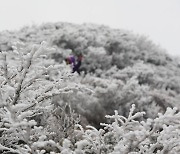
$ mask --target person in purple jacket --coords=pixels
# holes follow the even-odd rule
[[[82,58],[83,58],[82,54],[80,54],[77,56],[77,60],[74,56],[70,56],[66,58],[65,59],[66,64],[71,64],[72,66],[72,73],[77,72],[80,76],[80,67],[82,62]]]

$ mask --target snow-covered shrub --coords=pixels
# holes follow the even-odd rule
[[[68,77],[68,73],[63,71],[63,66],[57,65],[51,60],[46,60],[46,56],[42,54],[45,54],[53,49],[47,47],[46,42],[42,42],[41,45],[34,45],[31,50],[22,43],[18,42],[13,46],[14,50],[10,52],[3,51],[1,54],[1,67],[0,74],[1,72],[0,83],[0,100],[1,98],[0,107],[0,153],[7,153],[9,152],[14,153],[19,153],[24,154],[32,152],[33,153],[38,153],[37,149],[38,150],[53,151],[58,151],[60,146],[50,139],[53,133],[49,127],[48,125],[53,125],[47,122],[47,120],[54,111],[54,104],[51,103],[51,98],[62,93],[67,93],[72,90],[72,87],[61,87],[61,83],[64,78]],[[57,116],[65,114],[63,111],[59,114],[60,115],[56,114],[53,116]],[[63,121],[65,122],[60,124],[68,124],[68,121]],[[72,121],[76,117],[71,117]]]
[[[180,148],[179,143],[179,130],[180,122],[179,124],[180,114],[176,108],[170,109],[172,108],[167,108],[165,114],[160,114],[154,119],[148,119],[145,121],[141,121],[137,120],[145,114],[145,112],[139,112],[135,113],[135,105],[133,104],[131,109],[127,118],[123,116],[119,115],[117,110],[115,110],[115,114],[111,116],[107,114],[106,118],[110,119],[108,123],[100,123],[104,128],[98,130],[92,126],[88,126],[84,129],[81,125],[77,125],[75,132],[78,135],[76,143],[71,143],[68,139],[64,139],[64,142],[68,142],[68,146],[64,146],[63,151],[68,151],[71,153],[79,154],[80,153],[112,154],[120,154],[118,153],[127,154],[134,154],[134,153],[138,154],[145,153],[143,154],[152,153],[167,153],[171,154],[175,153],[175,154],[179,153]]]
[[[74,132],[75,126],[76,124],[80,123],[80,116],[72,110],[71,106],[69,104],[65,104],[67,105],[60,107],[62,106],[56,106],[56,108],[54,110],[49,116],[47,120],[47,130],[53,133],[49,136],[56,142],[62,144],[62,142],[64,138],[68,138],[71,142],[75,142],[75,136]]]
[[[134,109],[134,105],[131,110],[127,119],[121,116],[118,116],[117,112],[115,112],[115,116],[106,116],[109,118],[114,118],[115,122],[110,125],[105,125],[115,137],[117,141],[117,143],[114,147],[113,154],[119,153],[135,153],[133,152],[140,153],[178,153],[179,149],[179,147],[177,138],[176,136],[174,140],[174,135],[177,131],[170,131],[173,130],[178,130],[175,128],[179,127],[179,123],[177,123],[180,117],[179,113],[176,113],[176,108],[172,109],[168,108],[164,115],[160,114],[157,118],[153,119],[147,119],[147,121],[141,121],[139,122],[135,120],[137,118],[143,114],[145,113],[140,113],[140,112],[133,115]],[[166,135],[168,139],[164,139],[165,135],[164,132],[168,133]],[[172,147],[169,143],[173,143]],[[119,124],[119,122],[121,124],[121,128]],[[162,140],[164,141],[162,144]]]
[[[103,48],[88,47],[87,51],[88,51],[87,55],[84,57],[83,66],[82,66],[85,71],[86,69],[86,72],[92,72],[98,74],[97,70],[105,70],[111,68],[112,57],[111,56],[107,56],[106,53],[105,49]],[[99,77],[101,74],[100,72]]]

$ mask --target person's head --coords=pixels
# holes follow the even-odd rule
[[[81,61],[82,61],[83,55],[82,53],[81,53],[77,55],[78,60]]]

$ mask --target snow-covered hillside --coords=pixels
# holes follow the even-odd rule
[[[11,32],[5,31],[0,33],[0,49],[1,53],[0,64],[0,81],[1,85],[0,94],[0,153],[20,153],[24,154],[29,153],[66,153],[68,154],[73,153],[77,154],[86,153],[110,153],[115,154],[124,153],[178,153],[180,150],[179,130],[180,124],[179,102],[180,94],[180,66],[177,59],[169,55],[160,47],[144,36],[140,36],[128,31],[108,28],[110,27],[89,24],[79,25],[68,23],[49,23],[39,26],[27,27],[15,32]],[[71,54],[76,55],[80,53],[84,54],[81,69],[81,76],[75,73],[72,75],[70,66],[65,64],[64,58]]]

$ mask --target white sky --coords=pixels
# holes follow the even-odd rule
[[[82,23],[92,23],[103,24],[115,28],[130,30],[135,33],[142,34],[147,36],[154,42],[167,50],[170,54],[175,55],[180,55],[180,0],[0,0],[0,31],[5,30],[15,30],[27,25],[38,24],[49,22],[59,22],[63,21],[81,24]]]

